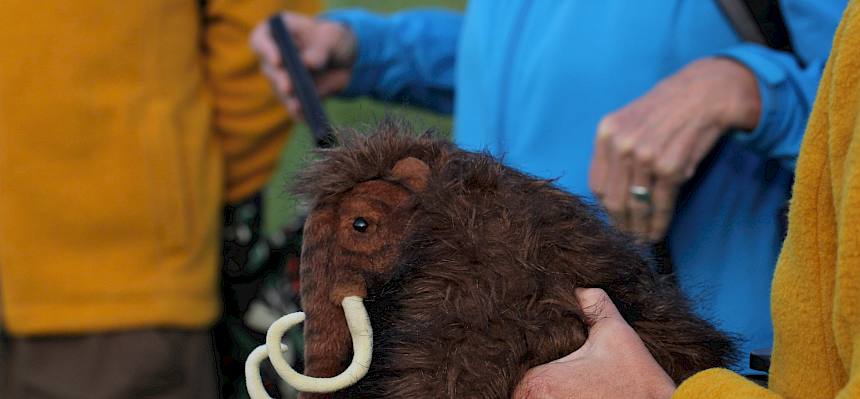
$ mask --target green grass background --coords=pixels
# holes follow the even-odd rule
[[[278,169],[264,193],[264,230],[270,234],[280,227],[294,222],[297,216],[297,202],[288,192],[289,183],[293,175],[305,165],[309,158],[309,153],[312,147],[310,134],[305,124],[298,124],[285,147]],[[416,129],[432,128],[447,134],[451,129],[450,118],[418,109],[395,104],[386,104],[366,99],[348,100],[330,99],[325,101],[325,108],[334,126],[367,126],[378,120],[387,113],[408,119]],[[325,2],[328,9],[359,7],[383,13],[388,13],[411,7],[440,7],[461,10],[466,0],[367,0],[363,1],[353,0],[330,0]]]

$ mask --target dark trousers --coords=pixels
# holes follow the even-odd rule
[[[9,338],[0,365],[0,376],[5,377],[5,383],[0,385],[0,397],[14,399],[118,399],[141,398],[155,399],[218,398],[214,353],[210,331],[201,330],[151,329],[87,335],[20,338]]]

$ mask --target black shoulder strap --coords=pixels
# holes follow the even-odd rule
[[[746,41],[760,44],[775,49],[788,52],[794,54],[790,34],[785,24],[778,0],[715,0],[726,16],[737,33]]]

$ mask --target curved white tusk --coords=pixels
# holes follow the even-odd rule
[[[268,357],[267,349],[265,345],[261,345],[254,349],[248,357],[245,366],[245,370],[246,388],[251,399],[274,399],[269,396],[262,383],[261,372],[260,368],[262,361]],[[286,352],[288,347],[282,344],[281,347],[282,352]]]
[[[345,371],[335,377],[323,378],[305,376],[295,371],[287,362],[280,352],[281,340],[286,331],[303,321],[305,317],[304,312],[298,312],[287,315],[274,322],[268,331],[266,338],[266,345],[270,360],[278,374],[289,384],[301,392],[325,393],[337,391],[352,385],[365,376],[370,366],[372,347],[372,330],[369,319],[361,297],[350,296],[343,299],[342,304],[348,327],[352,338],[354,355],[351,363]]]

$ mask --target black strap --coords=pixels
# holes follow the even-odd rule
[[[301,105],[305,118],[318,146],[325,148],[335,144],[331,132],[331,126],[327,118],[309,71],[302,62],[297,48],[292,39],[282,18],[276,14],[269,19],[269,25],[272,36],[278,47],[283,64],[290,78],[295,92]]]
[[[716,0],[718,5],[728,19],[735,31],[746,41],[760,44],[775,49],[795,54],[792,44],[790,34],[785,24],[778,0]]]

